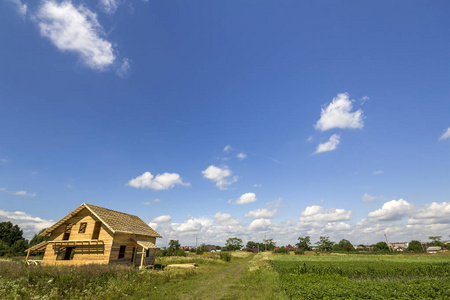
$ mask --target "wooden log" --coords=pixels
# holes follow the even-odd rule
[[[165,267],[166,269],[177,268],[188,269],[192,269],[197,268],[198,265],[194,263],[190,263],[192,264],[174,264],[168,265]]]

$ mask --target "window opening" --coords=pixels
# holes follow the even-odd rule
[[[81,224],[80,222],[79,233],[85,233],[87,225],[87,222],[82,222]]]
[[[64,257],[63,259],[65,260],[69,260],[73,259],[73,256],[75,252],[73,251],[75,247],[67,247],[65,252]]]
[[[118,259],[124,258],[125,254],[125,251],[126,247],[127,246],[123,245],[121,246],[120,247],[119,252]]]
[[[99,235],[102,223],[100,222],[96,222],[95,225],[92,237],[92,239],[98,239],[99,237]]]
[[[69,240],[70,235],[73,224],[71,223],[70,223],[66,225],[65,232],[64,230],[63,240]]]

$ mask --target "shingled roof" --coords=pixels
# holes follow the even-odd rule
[[[89,204],[83,203],[78,207],[42,233],[41,235],[46,236],[50,235],[51,232],[64,223],[83,209],[87,209],[100,221],[114,233],[125,233],[157,237],[162,237],[146,223],[136,216]]]

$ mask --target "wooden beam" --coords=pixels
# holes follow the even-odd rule
[[[141,264],[140,268],[142,268],[144,263],[144,254],[141,254]],[[142,249],[143,251],[141,252],[144,252],[144,248]]]
[[[26,264],[28,260],[30,255],[30,250],[28,250],[27,253],[26,260]]]

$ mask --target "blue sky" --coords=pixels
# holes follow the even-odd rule
[[[204,243],[224,244],[227,238],[237,236],[245,241],[272,238],[280,245],[296,242],[297,237],[309,234],[314,242],[322,235],[337,241],[345,237],[356,244],[383,241],[385,232],[391,241],[427,240],[429,235],[441,235],[448,240],[450,213],[450,76],[449,1],[374,1],[144,1],[139,0],[55,1],[1,0],[0,6],[0,222],[9,220],[23,228],[27,237],[50,225],[84,202],[138,215],[163,235],[160,246],[175,238],[185,245]]]

